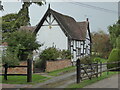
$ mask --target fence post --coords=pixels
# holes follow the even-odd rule
[[[97,66],[96,64],[97,70],[97,74],[96,75],[98,79],[98,67],[99,69],[98,60],[97,62]]]
[[[92,79],[94,70],[93,69],[92,65],[93,63],[90,64],[91,68],[91,72],[90,81]]]
[[[5,68],[4,79],[7,80],[7,76],[8,64],[5,64],[4,67]]]
[[[100,62],[100,76],[102,76],[102,62]]]
[[[30,59],[27,60],[27,66],[28,64],[27,69],[27,82],[32,82],[32,60]]]
[[[118,63],[118,68],[119,66],[118,71],[120,71],[120,60]]]
[[[107,76],[109,73],[109,71],[107,67]],[[108,62],[107,60],[107,64],[108,66]]]
[[[33,61],[33,73],[35,73],[35,61]]]
[[[81,70],[80,59],[77,59],[77,64],[76,62],[77,69],[76,67],[77,73],[77,77],[76,80],[77,78],[77,83],[80,83],[81,74]]]

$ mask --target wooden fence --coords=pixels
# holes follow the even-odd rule
[[[7,76],[27,76],[27,82],[32,82],[32,60],[28,59],[27,62],[27,66],[10,66],[7,64],[5,64],[3,65],[4,69],[4,74],[0,74],[0,75],[4,76],[4,79],[7,80],[8,80]],[[22,67],[26,67],[27,69],[27,74],[7,74],[8,70],[8,68],[14,68],[17,67],[21,68]]]
[[[98,62],[90,64],[81,64],[80,60],[78,58],[76,65],[77,68],[76,69],[77,74],[76,75],[76,82],[79,83],[80,83],[81,80],[88,79],[88,77],[91,81],[92,77],[99,77],[99,74],[101,76],[103,72],[106,72],[106,70],[108,75],[109,73],[109,71],[112,70],[120,69],[120,61],[113,62],[109,63],[101,63],[103,62],[98,63]],[[114,68],[107,69],[107,65],[110,64],[118,64],[118,67],[114,67]]]

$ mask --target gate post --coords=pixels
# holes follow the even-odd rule
[[[96,64],[97,70],[97,75],[96,73],[97,77],[98,79],[99,71],[99,65],[98,64],[99,64],[97,60],[97,65]]]
[[[77,83],[80,83],[81,73],[81,68],[80,59],[77,59],[77,61],[76,66],[77,66],[76,70],[77,74],[76,73],[77,77],[76,80],[77,78]]]
[[[100,76],[102,76],[102,62],[100,62]],[[106,65],[107,65],[107,64],[106,63]]]
[[[27,66],[28,64],[27,69],[27,82],[32,82],[32,60],[30,59],[27,60]]]

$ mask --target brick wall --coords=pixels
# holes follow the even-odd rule
[[[50,61],[47,61],[46,64],[46,70],[44,71],[48,72],[56,70],[61,69],[68,67],[72,65],[71,62],[72,61],[68,59],[64,59],[64,60]]]
[[[6,73],[11,74],[27,74],[27,67],[16,67],[14,68],[8,68],[8,72]],[[21,63],[20,61],[20,66],[27,66],[27,61],[22,61]],[[2,68],[3,73],[2,71],[3,74],[4,72],[4,68]],[[33,65],[32,64],[32,66],[33,66]],[[32,71],[33,71],[33,70],[32,69]]]

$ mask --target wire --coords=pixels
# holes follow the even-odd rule
[[[111,10],[99,7],[91,5],[78,2],[68,2],[75,5],[82,6],[88,8],[90,8],[102,11],[110,13],[118,14],[118,12],[116,11]]]

